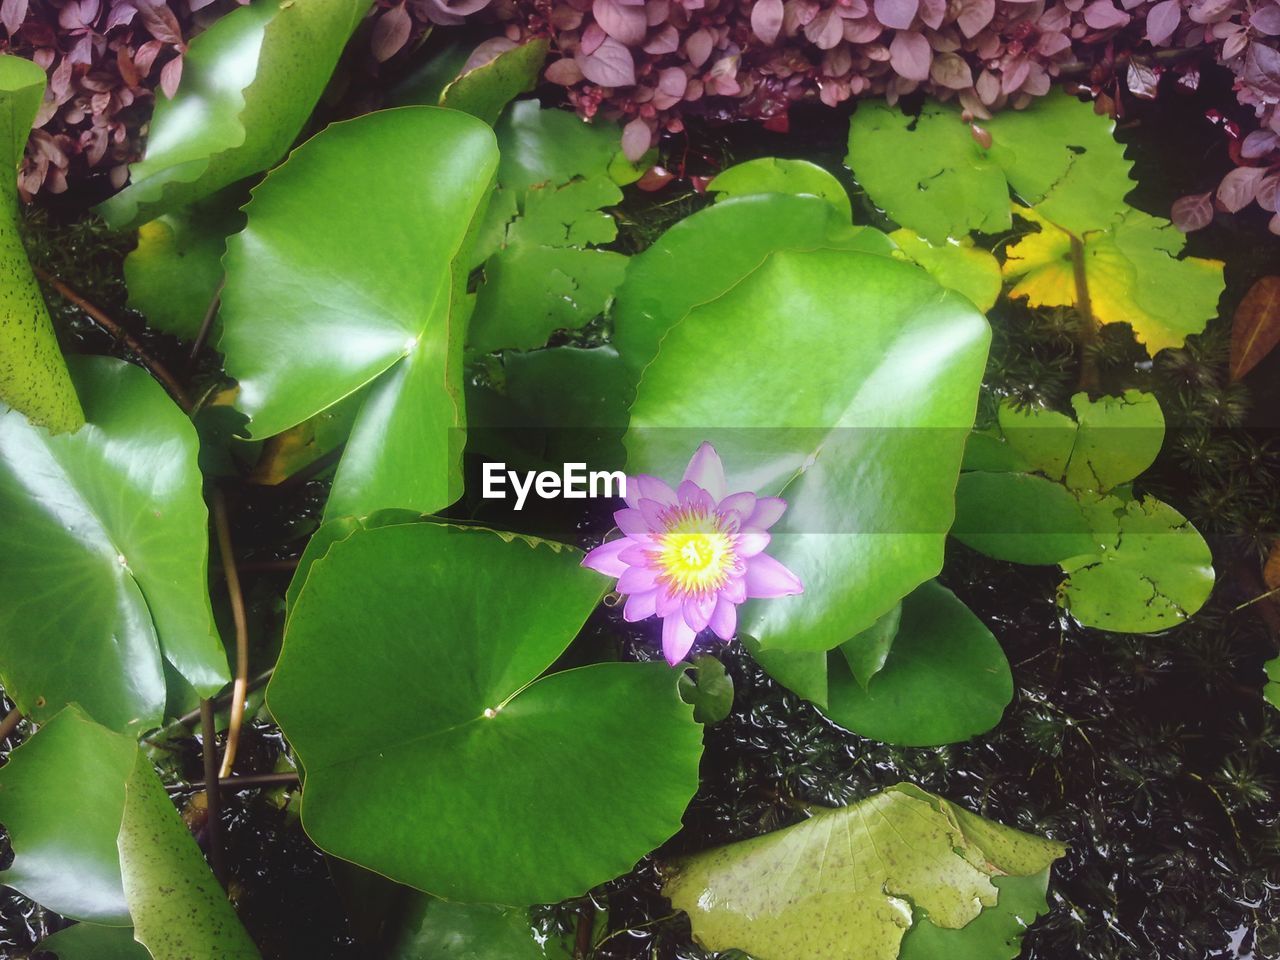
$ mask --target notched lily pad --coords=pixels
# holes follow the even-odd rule
[[[708,950],[740,949],[764,960],[896,960],[906,932],[921,921],[912,910],[927,914],[930,925],[956,931],[994,911],[1007,892],[993,881],[1007,877],[1037,877],[1065,852],[1063,846],[986,820],[909,784],[900,784],[846,807],[816,811],[808,820],[776,832],[695,855],[672,864],[663,891],[675,907],[689,913],[696,941]]]

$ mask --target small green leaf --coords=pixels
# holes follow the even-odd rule
[[[1264,663],[1264,669],[1267,680],[1263,689],[1264,698],[1276,708],[1280,710],[1280,656]]]
[[[493,127],[502,153],[497,179],[504,189],[520,193],[532,186],[550,183],[562,184],[574,179],[608,175],[615,156],[621,152],[619,127],[615,124],[604,122],[584,122],[572,111],[544,109],[534,99],[512,103]]]
[[[115,729],[143,730],[159,723],[166,698],[161,656],[204,696],[213,695],[229,679],[225,651],[214,626],[207,586],[208,536],[195,428],[145,370],[114,358],[74,358],[71,368],[89,423],[77,433],[51,436],[14,411],[0,413],[0,545],[9,562],[0,584],[0,671],[5,689],[26,715],[40,722],[69,702],[79,702],[95,720]]]
[[[994,881],[1005,876],[1038,877],[1064,852],[1062,845],[989,822],[908,784],[899,784],[844,808],[816,811],[809,820],[776,832],[695,855],[674,864],[662,892],[690,915],[696,941],[708,951],[739,949],[770,960],[895,960],[918,911],[927,915],[930,924],[956,931],[996,909],[1003,892]]]
[[[1000,406],[997,413],[999,431],[1014,456],[1014,462],[1008,469],[1012,471],[1036,472],[1055,482],[1063,479],[1077,439],[1078,424],[1070,417],[1059,412],[1037,407],[1015,405],[1012,401],[1005,400]],[[1087,400],[1087,395],[1076,395]]]
[[[1072,558],[1097,553],[1101,537],[1091,530],[1091,524],[1076,495],[1062,485],[1040,476],[1017,473],[965,473],[960,476],[956,494],[956,518],[951,533],[960,542],[988,556],[1020,564],[1056,564]]]
[[[1002,281],[999,263],[988,251],[974,247],[968,239],[960,241],[950,240],[934,245],[910,229],[902,228],[889,234],[890,239],[896,243],[903,256],[922,267],[942,285],[967,297],[984,313],[993,307],[1001,291]]]
[[[183,207],[275,164],[294,142],[328,82],[341,51],[370,6],[369,0],[309,0],[305,1],[255,0],[223,16],[192,40],[185,55],[182,82],[174,100],[158,96],[143,159],[130,166],[131,185],[97,209],[113,228],[124,229]]]
[[[823,712],[839,724],[859,734],[889,743],[910,746],[929,746],[964,741],[997,725],[1014,691],[1008,662],[996,638],[962,602],[935,581],[922,585],[903,601],[901,623],[884,667],[864,686],[855,680],[840,657],[832,653],[829,662],[830,701]]]
[[[119,864],[137,941],[145,946],[154,960],[187,960],[194,957],[218,958],[222,960],[259,960],[260,956],[204,860],[184,822],[167,795],[145,753],[135,749],[136,758],[125,786],[125,797],[118,838]]]
[[[239,201],[248,195],[228,190],[234,200],[220,194],[172,214],[167,214],[138,227],[138,246],[125,258],[124,269],[130,307],[146,317],[149,326],[189,341],[196,337],[223,279],[222,257],[226,246],[226,238],[243,227],[245,217],[238,211]],[[221,330],[216,319],[209,338],[215,343]]]
[[[565,546],[482,530],[417,522],[355,532],[314,564],[288,620],[284,649],[267,694],[269,706],[306,768],[301,822],[319,847],[404,883],[455,900],[522,905],[561,900],[622,873],[679,829],[683,810],[697,787],[702,730],[676,692],[677,675],[663,664],[601,663],[540,677],[566,648],[600,598],[602,580],[580,566],[581,554]],[[364,705],[336,728],[323,692],[337,689]]]
[[[39,944],[38,951],[55,954],[59,960],[153,960],[149,951],[135,940],[132,927],[110,927],[87,923],[77,923],[46,938]]]
[[[444,87],[438,105],[468,113],[492,125],[506,106],[515,96],[533,89],[536,85],[548,52],[548,41],[536,39],[499,54],[491,60],[459,76]]]
[[[1154,462],[1163,444],[1165,429],[1163,413],[1155,396],[1130,389],[1121,397],[1102,397],[1095,401],[1084,394],[1076,394],[1071,400],[1079,427],[1064,478],[1065,484],[1072,489],[1105,492],[1136,478]]]
[[[706,654],[694,656],[692,671],[687,670],[681,674],[679,681],[680,694],[684,702],[694,705],[694,720],[704,724],[714,724],[723,720],[731,713],[734,697],[734,686],[732,677],[728,675],[721,660]]]
[[[1110,496],[1086,504],[1093,527],[1100,534],[1102,550],[1094,555],[1073,558],[1060,564],[1067,576],[1059,589],[1059,599],[1075,618],[1085,625],[1120,632],[1145,633],[1171,628],[1193,615],[1206,601],[1214,585],[1213,555],[1202,537],[1176,509],[1154,498],[1126,501]],[[1114,524],[1114,533],[1104,534],[1108,523]]]
[[[718,194],[717,200],[738,196],[773,193],[815,196],[828,202],[846,222],[852,222],[852,210],[848,193],[840,182],[829,172],[816,164],[803,160],[767,157],[744,162],[728,168],[720,173],[707,184],[707,191]]]
[[[69,918],[120,927],[132,923],[122,883],[116,844],[125,802],[125,782],[131,774],[138,750],[133,740],[92,722],[78,707],[70,706],[55,714],[34,736],[14,750],[7,764],[0,768],[0,819],[10,836],[15,856],[12,867],[0,874],[0,881],[49,909]]]
[[[884,666],[901,624],[902,604],[899,603],[876,621],[873,625],[841,645],[839,649],[845,658],[849,669],[861,687],[865,690],[869,682]]]
[[[25,145],[45,92],[45,72],[32,61],[9,55],[0,55],[0,172],[0,277],[5,278],[0,287],[0,403],[15,409],[37,424],[56,432],[74,431],[84,423],[84,416],[66,368],[40,288],[32,272],[19,232],[20,213],[16,170],[23,157]]]

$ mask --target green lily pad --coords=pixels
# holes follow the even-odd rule
[[[1154,498],[1124,501],[1112,495],[1086,504],[1093,527],[1101,535],[1108,523],[1115,524],[1098,553],[1066,560],[1061,565],[1067,577],[1059,588],[1059,599],[1075,618],[1086,625],[1119,632],[1145,633],[1174,627],[1199,610],[1208,597],[1214,584],[1213,555],[1202,537],[1176,509]]]
[[[226,245],[226,238],[243,227],[245,217],[238,211],[239,201],[248,197],[233,189],[172,214],[164,215],[139,227],[137,247],[125,258],[124,269],[130,307],[146,317],[149,326],[188,340],[196,338],[223,278],[222,258]],[[211,339],[215,342],[221,330],[215,319]]]
[[[910,746],[930,746],[963,741],[995,727],[1014,693],[1009,664],[996,638],[960,600],[935,581],[921,586],[903,601],[901,623],[883,668],[864,685],[857,680],[837,654],[829,658],[829,702],[823,712],[839,724],[859,734],[888,743]]]
[[[548,42],[543,39],[536,39],[501,53],[489,62],[462,74],[445,86],[439,99],[439,105],[468,113],[490,124],[494,123],[507,105],[515,96],[533,89],[536,85],[548,52]]]
[[[1040,876],[1064,851],[1062,845],[992,823],[908,784],[899,784],[844,808],[816,811],[808,820],[776,832],[695,855],[674,863],[662,893],[690,916],[697,943],[712,951],[736,948],[768,960],[894,960],[915,919],[912,908],[927,913],[929,923],[950,930],[962,929],[996,907],[1003,894],[993,881],[1004,876]]]
[[[135,940],[132,927],[110,927],[87,923],[77,923],[46,938],[39,944],[38,951],[51,953],[57,956],[58,960],[153,960],[149,951]]]
[[[1264,669],[1267,680],[1263,689],[1264,698],[1273,706],[1280,710],[1280,656],[1264,663]]]
[[[0,584],[0,673],[5,689],[25,714],[40,723],[68,703],[79,702],[95,720],[115,729],[143,730],[160,722],[165,700],[162,656],[203,696],[211,696],[229,680],[225,651],[214,626],[207,586],[208,533],[194,426],[143,369],[111,358],[75,358],[70,367],[89,421],[78,433],[51,436],[15,411],[0,413],[0,545],[10,562]]]
[[[949,240],[935,245],[912,230],[901,228],[889,234],[903,256],[923,268],[943,286],[967,296],[984,314],[993,307],[1001,291],[1002,279],[999,264],[989,252],[976,247],[966,239],[962,241]]]
[[[1124,196],[1134,187],[1123,147],[1113,139],[1114,120],[1093,113],[1092,106],[1063,91],[1054,91],[1023,110],[1007,110],[980,124],[991,134],[992,148],[981,147],[957,105],[928,101],[916,117],[883,103],[861,103],[850,123],[848,162],[858,181],[890,217],[936,244],[974,232],[999,233],[1011,228],[1009,188],[1028,204],[1037,204],[1065,228],[1077,233],[1107,227],[1125,211]]]
[[[900,603],[876,621],[873,625],[841,645],[839,649],[855,679],[865,690],[871,679],[884,667],[901,624],[902,604]]]
[[[259,956],[147,758],[134,741],[92,722],[74,705],[56,715],[15,752],[0,773],[0,816],[11,836],[15,852],[14,866],[0,877],[50,910],[128,931],[154,960],[184,960],[194,957],[258,960]],[[90,928],[71,938],[73,949],[87,940],[133,956],[121,936],[111,936]]]
[[[614,327],[613,342],[634,382],[656,354],[663,336],[696,306],[718,298],[762,264],[769,254],[778,250],[844,249],[889,254],[895,249],[885,235],[873,229],[853,227],[825,202],[813,197],[773,194],[729,198],[676,223],[642,254],[631,258],[612,311]]]
[[[683,810],[697,787],[702,730],[676,692],[677,675],[663,664],[600,663],[538,678],[568,645],[600,597],[601,578],[579,566],[581,555],[568,547],[486,531],[429,524],[405,524],[355,532],[313,566],[289,618],[284,648],[268,692],[268,705],[307,769],[301,812],[303,826],[320,848],[401,882],[449,899],[521,906],[571,897],[623,872],[679,829]],[[324,693],[340,687],[364,706],[335,727]]]
[[[465,246],[472,221],[485,202],[498,160],[492,130],[477,119],[456,111],[407,106],[332,125],[296,151],[259,186],[246,210],[249,225],[229,240],[221,314],[227,370],[240,381],[237,407],[249,415],[253,437],[277,435],[370,384],[335,478],[325,516],[363,515],[392,506],[432,513],[459,496],[463,415],[461,349],[471,299],[466,293]],[[422,177],[404,179],[404,170],[424,170]]]
[[[1053,564],[1098,551],[1101,542],[1077,496],[1061,484],[1037,475],[1017,473],[964,473],[959,479],[956,495],[956,518],[951,533],[957,540],[989,557],[1021,564]]]
[[[727,673],[722,662],[713,656],[702,654],[694,657],[692,671],[687,670],[680,676],[679,687],[682,698],[694,706],[694,719],[700,723],[713,724],[722,721],[731,713],[734,697],[734,685],[732,677]]]
[[[676,479],[699,442],[712,441],[725,463],[730,489],[786,498],[789,509],[772,532],[771,554],[796,573],[804,585],[803,595],[748,602],[739,613],[739,628],[768,648],[828,651],[870,626],[913,589],[938,573],[966,436],[971,427],[990,334],[985,319],[966,298],[942,289],[918,267],[876,254],[821,250],[775,252],[726,292],[696,307],[666,332],[657,355],[644,371],[625,440],[629,471]],[[711,208],[724,211],[757,198],[744,198]]]
[[[1023,935],[1036,918],[1048,912],[1046,893],[1050,870],[1046,868],[1038,874],[1027,876],[992,876],[992,882],[1000,892],[996,906],[985,909],[978,917],[959,929],[950,929],[932,924],[925,911],[916,911],[912,925],[903,939],[897,960],[1012,960],[1020,954]]]
[[[182,83],[174,99],[158,96],[143,159],[130,166],[131,185],[97,209],[112,228],[125,229],[188,205],[276,163],[294,142],[328,82],[342,49],[370,6],[369,0],[309,0],[305,3],[256,0],[221,17],[191,41],[185,56]]]
[[[136,758],[125,786],[125,797],[117,844],[121,874],[137,941],[145,946],[154,960],[186,960],[193,957],[216,957],[220,960],[259,960],[260,954],[244,929],[144,753],[136,749]]]
[[[584,122],[573,111],[542,109],[536,100],[513,102],[493,126],[502,152],[497,178],[502,187],[517,194],[533,186],[550,183],[562,184],[574,179],[610,174],[616,157],[620,154],[620,136],[617,124],[602,122]]]
[[[138,750],[134,740],[94,723],[76,706],[58,711],[33,737],[15,749],[6,765],[0,768],[0,818],[11,839],[15,856],[12,867],[0,874],[0,881],[50,910],[72,919],[118,927],[131,925],[130,914],[123,887],[116,843],[125,802],[125,783],[131,774]]]
[[[815,196],[828,202],[846,222],[852,222],[852,210],[849,196],[843,185],[829,172],[816,164],[803,160],[766,157],[741,163],[725,169],[707,184],[707,191],[718,195],[717,200],[730,197],[774,193]]]
[[[46,79],[44,71],[32,61],[9,55],[0,55],[0,168],[8,172],[0,178],[0,275],[6,279],[0,286],[0,402],[20,412],[38,424],[55,432],[72,431],[83,425],[84,416],[66,368],[40,288],[32,272],[19,231],[20,213],[16,173],[34,120],[44,97]]]

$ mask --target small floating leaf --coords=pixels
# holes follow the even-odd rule
[[[849,195],[839,180],[824,168],[805,160],[764,157],[738,164],[725,169],[707,184],[707,191],[718,195],[717,200],[730,197],[772,193],[815,196],[828,202],[845,222],[852,222],[852,210]]]

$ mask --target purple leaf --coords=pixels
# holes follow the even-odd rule
[[[585,55],[593,54],[608,36],[598,24],[593,22],[587,26],[582,35],[580,46],[580,52]]]
[[[1131,93],[1142,99],[1154,99],[1156,96],[1159,77],[1155,70],[1150,66],[1131,59],[1127,69],[1127,86]]]
[[[387,10],[377,21],[372,29],[371,42],[372,52],[377,62],[385,62],[402,49],[408,40],[412,24],[411,18],[403,3]]]
[[[932,49],[923,35],[915,31],[898,31],[890,45],[890,64],[900,76],[909,80],[922,81],[928,79],[932,58]]]
[[[20,28],[26,16],[29,0],[4,0],[0,5],[0,22],[5,28],[7,33],[11,36]]]
[[[177,93],[183,70],[184,56],[178,55],[167,62],[161,70],[160,79],[160,86],[165,96],[172,100]]]
[[[626,124],[623,129],[621,142],[623,151],[629,161],[638,162],[650,146],[652,141],[652,132],[644,120],[637,117]]]
[[[1280,185],[1280,170],[1267,175],[1259,182],[1255,199],[1259,206],[1268,211],[1277,212],[1277,189]]]
[[[1237,167],[1225,176],[1218,188],[1217,199],[1228,212],[1235,213],[1242,209],[1255,199],[1260,181],[1267,170],[1263,167]]]
[[[874,10],[876,17],[884,26],[896,29],[905,29],[911,26],[918,10],[919,0],[874,0]]]
[[[955,90],[967,89],[973,85],[972,71],[968,63],[959,54],[949,52],[941,54],[934,59],[930,71],[930,75],[934,83],[942,87]]]
[[[1224,63],[1237,57],[1242,53],[1249,41],[1249,36],[1246,30],[1240,27],[1235,27],[1226,36],[1219,57],[1220,61]]]
[[[646,53],[656,56],[675,52],[679,45],[679,33],[672,24],[666,24],[644,45],[643,49]]]
[[[556,61],[549,65],[544,74],[547,81],[564,86],[571,86],[584,79],[583,73],[574,59],[566,57]]]
[[[156,40],[175,45],[184,43],[180,26],[174,14],[163,0],[131,0],[148,31]]]
[[[920,8],[918,14],[923,23],[934,30],[938,30],[941,26],[946,15],[948,7],[947,0],[920,0]]]
[[[995,11],[995,0],[964,0],[957,21],[958,26],[965,37],[970,38],[974,37],[991,22]]]
[[[1249,45],[1246,54],[1242,80],[1262,95],[1275,99],[1280,99],[1280,53],[1265,44],[1255,42]]]
[[[1271,36],[1280,34],[1280,4],[1273,3],[1260,9],[1254,11],[1249,20],[1249,26],[1254,30],[1260,33]]]
[[[1180,0],[1163,0],[1150,8],[1147,14],[1146,25],[1146,38],[1152,45],[1159,45],[1163,44],[1172,37],[1180,23],[1182,14]]]
[[[633,46],[642,43],[645,37],[648,25],[644,7],[624,4],[617,0],[593,0],[592,11],[595,20],[608,35],[623,44]]]
[[[1121,27],[1127,24],[1130,19],[1129,15],[1116,7],[1110,0],[1095,0],[1083,10],[1085,23],[1094,30],[1102,30]]]
[[[1237,6],[1237,0],[1193,0],[1186,13],[1193,22],[1204,24],[1213,23],[1228,18]]]
[[[666,95],[677,98],[682,98],[688,85],[688,77],[684,70],[678,67],[672,67],[661,70],[658,76],[658,90]]]
[[[607,37],[592,54],[584,56],[579,60],[578,64],[586,79],[602,87],[622,87],[633,86],[636,81],[634,60],[629,48],[611,37]]]
[[[753,32],[760,41],[767,45],[772,45],[776,40],[782,25],[784,9],[782,0],[756,0],[752,8],[750,20]]]
[[[843,36],[843,20],[839,15],[837,8],[833,7],[823,11],[808,24],[804,28],[804,35],[821,50],[830,50],[840,43]]]
[[[707,29],[699,29],[689,36],[685,43],[685,49],[686,55],[693,66],[698,69],[708,60],[713,47],[713,36]]]
[[[1173,203],[1171,211],[1172,222],[1181,232],[1188,233],[1201,229],[1209,224],[1213,218],[1213,207],[1210,193],[1184,196]]]

